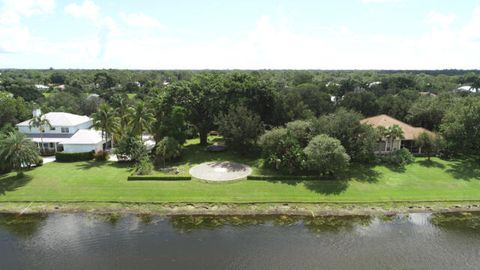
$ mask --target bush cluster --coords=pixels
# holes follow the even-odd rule
[[[266,161],[266,165],[277,170],[284,171],[290,174],[297,174],[303,172],[311,172],[320,175],[327,175],[332,176],[347,168],[350,161],[350,157],[338,139],[322,134],[314,136],[312,125],[305,121],[295,121],[288,124],[286,128],[275,128],[267,132],[260,137],[259,144],[261,147]]]
[[[92,160],[94,157],[94,151],[90,151],[92,152],[69,153],[61,152],[57,152],[55,155],[57,163],[58,162],[68,162],[87,161]]]
[[[135,175],[150,175],[153,170],[153,165],[149,157],[147,156],[143,157],[139,160],[139,161],[135,163],[134,167],[134,171]]]
[[[412,163],[415,161],[414,156],[407,149],[403,148],[402,148],[386,155],[380,156],[379,155],[380,162],[391,165],[396,166],[402,167]]]

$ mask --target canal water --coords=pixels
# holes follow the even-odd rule
[[[480,269],[480,214],[472,213],[455,214],[415,214],[386,217],[355,216],[351,217],[325,217],[309,218],[282,216],[232,217],[186,216],[174,217],[119,215],[65,214],[37,215],[0,215],[0,269],[206,269],[422,269]]]

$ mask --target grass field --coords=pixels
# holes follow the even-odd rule
[[[379,202],[402,201],[480,201],[480,166],[476,160],[454,160],[446,161],[435,158],[429,161],[423,158],[417,158],[415,163],[401,169],[382,166],[369,167],[355,166],[340,180],[324,181],[257,181],[247,180],[229,183],[207,183],[195,180],[189,181],[127,181],[127,176],[131,174],[130,168],[125,165],[111,162],[98,163],[93,161],[89,162],[63,163],[51,163],[27,172],[24,177],[19,179],[13,173],[0,176],[0,202],[31,201],[54,202],[191,202],[223,202],[227,203],[244,202]],[[261,158],[241,157],[228,152],[220,153],[208,153],[200,146],[191,141],[186,146],[186,152],[182,161],[176,162],[182,174],[188,174],[188,170],[192,165],[211,160],[228,160],[247,163],[253,167],[255,174],[272,174],[267,170],[261,169]]]

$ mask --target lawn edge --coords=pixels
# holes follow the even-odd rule
[[[0,203],[0,213],[30,214],[35,213],[111,213],[134,214],[149,214],[173,216],[178,215],[283,215],[306,216],[349,215],[389,215],[419,213],[475,212],[480,210],[480,200],[478,201],[441,201],[419,202],[359,203],[330,203],[248,203],[157,203],[113,202],[24,202],[16,201]]]

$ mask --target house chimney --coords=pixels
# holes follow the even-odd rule
[[[41,115],[42,113],[40,108],[36,109],[35,108],[32,112],[33,117],[37,117]]]

